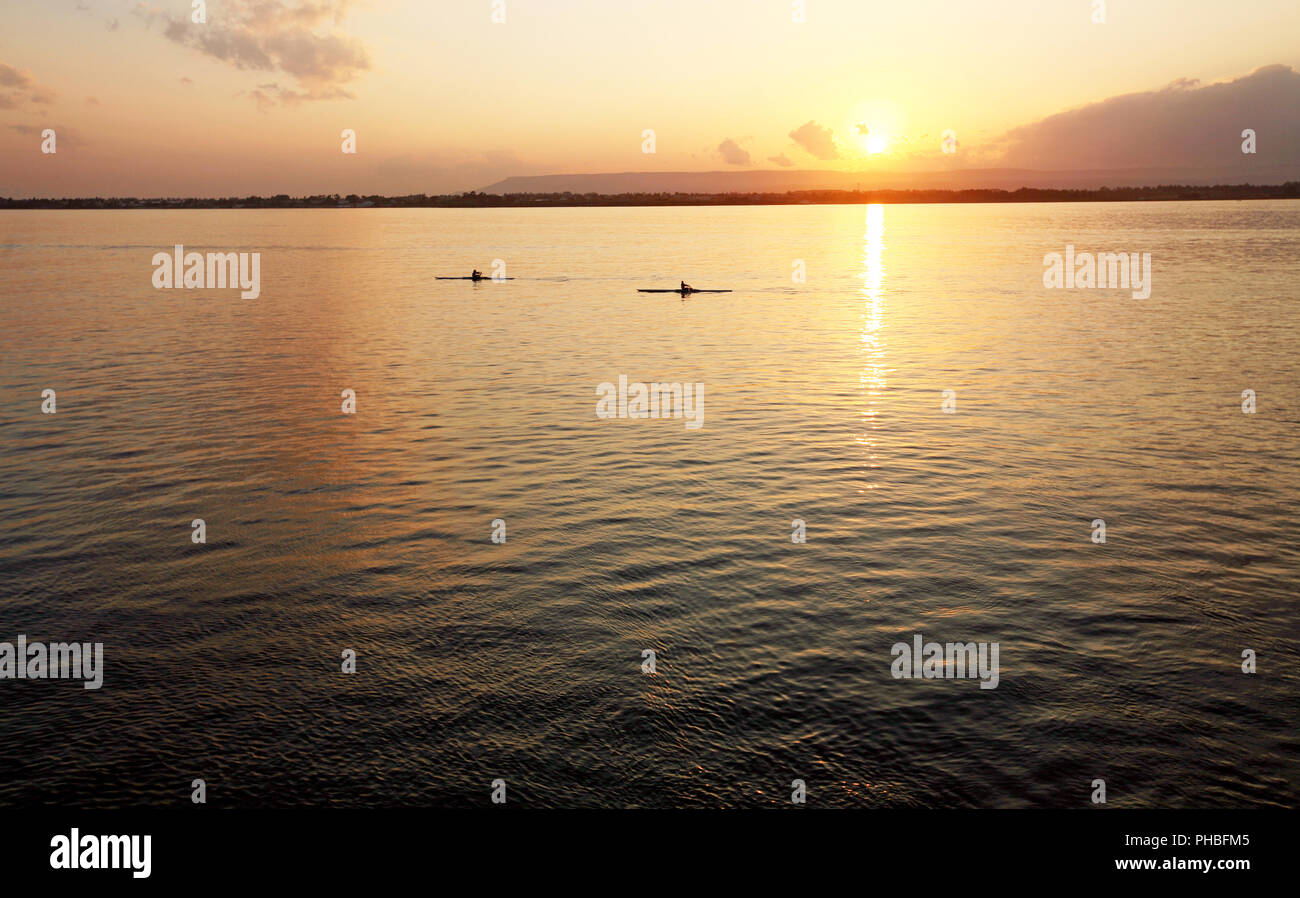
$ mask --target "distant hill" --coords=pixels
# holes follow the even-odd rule
[[[995,189],[1012,190],[1020,188],[1093,189],[1104,187],[1134,187],[1162,184],[1204,185],[1245,183],[1264,184],[1300,180],[1300,160],[1289,164],[1234,166],[1230,168],[1142,168],[1077,171],[1048,171],[1021,169],[963,169],[928,172],[848,172],[817,170],[762,170],[690,172],[631,172],[596,174],[564,174],[511,177],[482,188],[480,192],[494,194],[522,193],[543,194],[571,192],[576,194],[675,193],[776,193],[810,190],[939,189]]]

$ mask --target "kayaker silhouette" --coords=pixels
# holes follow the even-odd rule
[[[692,292],[693,288],[682,280],[680,283],[680,292]]]
[[[476,281],[482,279],[482,274],[476,269],[472,271],[471,279]]]

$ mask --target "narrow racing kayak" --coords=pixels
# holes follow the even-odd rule
[[[467,280],[480,281],[503,280],[513,280],[513,277],[508,277],[496,279],[490,276],[484,276],[479,278],[475,278],[467,276],[457,277],[447,277],[439,276],[434,279],[443,280]]]
[[[734,292],[729,289],[699,289],[693,288],[684,290],[682,289],[664,289],[638,288],[637,292],[654,293],[667,293],[682,294],[705,293],[717,293]]]

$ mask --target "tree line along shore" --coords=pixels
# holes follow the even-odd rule
[[[536,193],[492,194],[477,192],[441,195],[371,196],[333,194],[296,197],[286,195],[207,198],[147,198],[125,197],[47,198],[0,198],[0,209],[175,209],[427,207],[442,208],[641,206],[697,206],[850,204],[997,203],[1043,202],[1176,201],[1270,199],[1300,199],[1300,182],[1292,181],[1277,185],[1168,185],[1088,189],[1047,189],[1043,188],[936,190],[808,190],[779,193]]]

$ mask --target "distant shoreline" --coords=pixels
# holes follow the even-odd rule
[[[1300,182],[1292,181],[1277,185],[1225,185],[1203,186],[1179,185],[1086,189],[1021,188],[1013,191],[998,189],[926,190],[810,190],[775,193],[639,193],[606,194],[542,193],[492,194],[473,192],[443,195],[369,196],[332,194],[297,197],[287,195],[214,198],[104,198],[26,199],[0,198],[0,209],[228,209],[251,208],[485,208],[708,206],[883,204],[1089,202],[1245,200],[1256,199],[1300,199]]]

